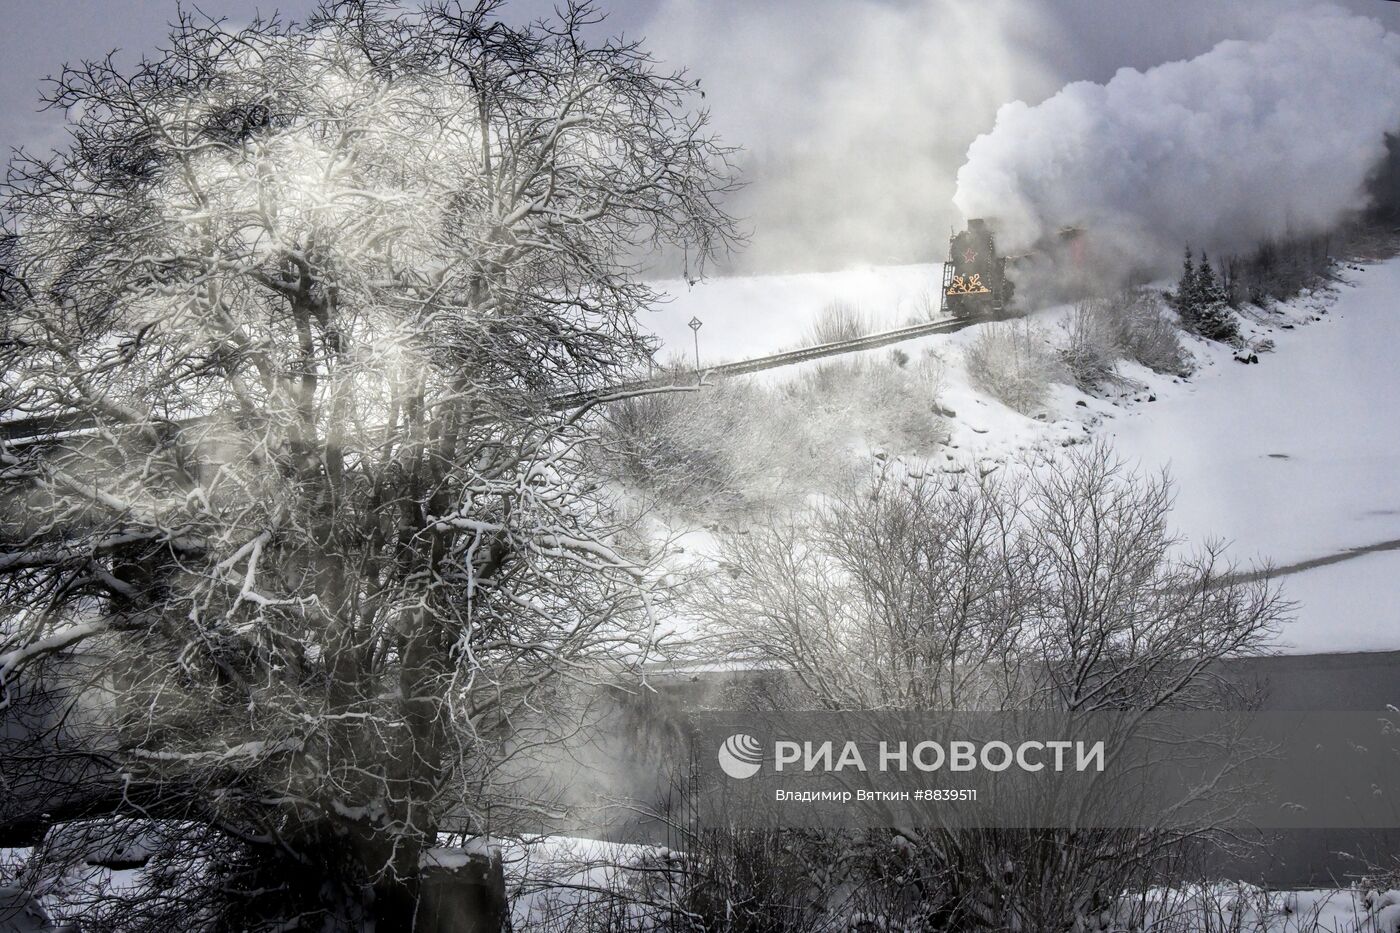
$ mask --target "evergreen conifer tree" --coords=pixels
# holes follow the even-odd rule
[[[1194,330],[1201,302],[1198,273],[1195,266],[1189,245],[1185,251],[1183,266],[1176,293],[1174,303],[1183,323],[1190,329]]]
[[[1228,301],[1228,295],[1221,280],[1216,276],[1207,254],[1203,252],[1201,262],[1196,270],[1196,279],[1192,297],[1195,303],[1191,317],[1183,313],[1183,320],[1197,333],[1209,339],[1227,342],[1238,338],[1238,327]]]

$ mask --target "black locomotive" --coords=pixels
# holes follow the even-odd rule
[[[957,318],[1000,318],[1006,316],[1012,303],[1014,285],[1005,274],[1006,258],[997,255],[994,235],[984,219],[970,219],[965,230],[950,237],[948,260],[945,264],[942,290],[944,311]]]

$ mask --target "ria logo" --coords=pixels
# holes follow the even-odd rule
[[[721,744],[717,757],[721,769],[729,778],[740,779],[750,778],[760,771],[762,759],[760,742],[751,735],[741,733],[732,735]]]

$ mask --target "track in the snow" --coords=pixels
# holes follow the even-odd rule
[[[954,332],[976,323],[984,322],[985,318],[945,319],[856,338],[727,363],[700,367],[698,377],[742,375],[832,356],[878,348],[916,338]],[[556,396],[551,399],[551,406],[557,409],[567,409],[577,407],[595,399],[641,390],[666,387],[677,382],[674,374],[666,377],[635,382],[602,390],[583,391]]]
[[[705,367],[693,374],[700,380],[708,376],[736,376],[791,365],[831,356],[874,349],[917,338],[954,332],[986,319],[980,317],[934,321],[836,342]],[[6,443],[42,443],[98,428],[100,423],[90,415],[74,413],[0,421],[0,435]],[[547,402],[552,410],[567,410],[626,396],[635,392],[678,385],[676,375],[670,374],[665,377],[552,396]],[[176,426],[191,422],[181,421]]]

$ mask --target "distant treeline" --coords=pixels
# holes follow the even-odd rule
[[[1386,153],[1374,169],[1367,183],[1367,190],[1370,200],[1369,213],[1372,219],[1385,222],[1400,222],[1400,133],[1386,133],[1385,137]]]
[[[1350,221],[1325,234],[1284,236],[1263,241],[1249,254],[1230,256],[1221,263],[1218,272],[1218,297],[1223,297],[1231,307],[1238,308],[1246,304],[1265,305],[1271,300],[1285,301],[1295,297],[1302,291],[1332,277],[1335,260],[1358,248],[1365,250],[1377,233],[1400,223],[1400,133],[1386,133],[1385,138],[1386,153],[1373,170],[1366,184],[1368,207]],[[1210,273],[1197,270],[1195,275],[1208,277]]]
[[[1306,288],[1331,275],[1336,234],[1280,238],[1263,241],[1250,255],[1229,257],[1221,266],[1220,278],[1226,301],[1235,308],[1250,303],[1262,305],[1271,300],[1285,301],[1295,297]]]

